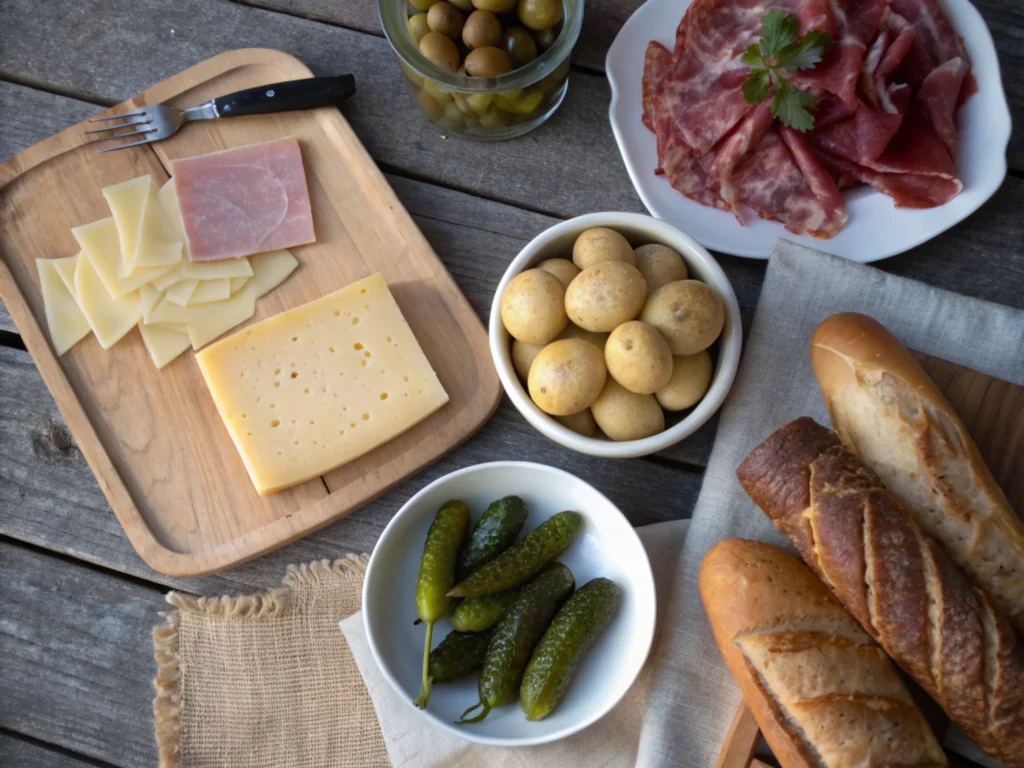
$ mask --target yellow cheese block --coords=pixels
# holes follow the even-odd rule
[[[120,298],[139,289],[143,285],[149,283],[174,269],[175,264],[153,267],[138,267],[127,277],[121,277],[122,255],[120,249],[120,240],[115,220],[111,217],[71,229],[72,233],[85,254],[91,261],[109,293],[116,298]]]
[[[172,302],[181,306],[186,306],[196,289],[200,285],[200,281],[193,279],[184,279],[175,283],[167,288],[165,296],[167,300]]]
[[[120,273],[122,277],[132,276],[138,267],[152,267],[178,264],[182,260],[183,244],[181,239],[175,237],[174,229],[157,196],[157,191],[151,176],[145,176],[105,188],[103,192],[112,212],[119,235],[122,258]]]
[[[187,310],[188,315],[186,326],[193,347],[196,351],[238,325],[250,319],[255,313],[255,294],[250,284],[226,300],[189,306]]]
[[[197,360],[218,410],[258,492],[263,495],[306,481],[352,460],[399,435],[441,407],[449,399],[381,276],[374,275],[322,298],[277,315],[239,331],[197,354]]]
[[[141,318],[139,291],[120,298],[115,298],[110,295],[89,259],[81,255],[77,261],[75,273],[75,295],[92,331],[104,349],[109,349],[135,326]]]
[[[230,284],[231,278],[220,278],[216,279],[199,281],[195,289],[190,296],[186,303],[188,305],[194,305],[227,300],[231,295]]]
[[[254,275],[254,284],[257,298],[261,297],[284,281],[298,265],[297,259],[287,250],[279,250],[253,255],[249,259]]]
[[[150,325],[140,324],[139,328],[146,349],[157,368],[161,369],[191,346],[187,332],[183,325]]]
[[[52,260],[38,259],[37,263],[46,319],[52,343],[57,356],[62,355],[90,332],[90,327],[75,298],[63,280]]]

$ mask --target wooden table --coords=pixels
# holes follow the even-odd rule
[[[617,30],[641,0],[589,0],[567,99],[551,122],[525,138],[497,145],[447,139],[417,112],[379,25],[373,0],[0,0],[0,158],[10,155],[217,52],[240,47],[276,47],[297,55],[318,74],[353,72],[359,89],[344,113],[483,319],[504,267],[530,237],[562,218],[600,210],[644,211],[620,160],[607,120],[609,89],[602,72],[605,52]],[[456,468],[494,459],[526,459],[563,466],[607,493],[637,525],[690,516],[713,438],[714,424],[671,451],[645,459],[603,462],[563,450],[532,430],[506,400],[491,421],[467,444],[380,500],[305,540],[217,576],[188,580],[167,578],[148,569],[135,554],[97,487],[6,313],[0,305],[0,766],[155,765],[151,709],[153,666],[150,637],[168,587],[206,595],[278,586],[286,564],[370,550],[390,515],[423,484]],[[1016,130],[1009,149],[1010,173],[996,196],[956,229],[909,253],[883,262],[881,268],[951,290],[1024,309],[1024,131]],[[1017,0],[977,0],[996,40],[1011,108],[1019,126],[1024,119],[1024,8]],[[749,327],[764,274],[764,263],[721,256]]]

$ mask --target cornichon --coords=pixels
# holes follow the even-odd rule
[[[597,578],[587,583],[566,601],[553,620],[536,647],[523,675],[520,690],[520,704],[528,720],[534,721],[544,718],[557,706],[584,656],[613,618],[619,606],[621,590],[614,582],[604,578]]]
[[[428,665],[430,678],[433,683],[445,683],[463,678],[481,667],[492,632],[466,633],[452,630],[439,645],[430,652]]]
[[[467,541],[459,555],[456,573],[456,582],[460,582],[482,566],[509,548],[514,542],[525,523],[528,515],[527,505],[517,496],[507,496],[491,504],[472,528]]]
[[[574,589],[574,579],[570,570],[560,563],[551,563],[528,585],[519,592],[494,631],[485,656],[478,683],[480,701],[465,711],[458,723],[474,723],[483,720],[492,708],[510,703],[516,700],[522,675],[534,649],[552,618]],[[478,707],[482,711],[473,717],[466,717]]]
[[[431,683],[429,675],[429,656],[434,623],[445,616],[452,607],[452,599],[446,595],[454,581],[457,555],[469,525],[470,516],[468,508],[462,501],[452,500],[442,505],[430,527],[423,548],[416,587],[416,602],[419,618],[427,624],[422,666],[422,681],[420,695],[413,703],[420,708],[425,708],[429,702]]]
[[[566,550],[582,526],[583,518],[578,512],[564,511],[554,515],[512,547],[459,583],[447,593],[449,597],[473,597],[492,594],[516,587],[528,581],[548,563],[553,561]]]
[[[463,599],[453,610],[449,620],[453,628],[460,632],[482,632],[491,628],[502,618],[515,595],[515,590],[509,590],[495,594]]]

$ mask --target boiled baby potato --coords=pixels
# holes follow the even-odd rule
[[[511,357],[513,365],[518,375],[525,381],[528,379],[530,369],[534,361],[545,345],[540,345],[530,344],[514,338],[511,349]]]
[[[495,77],[510,72],[514,67],[513,61],[508,53],[502,49],[491,46],[475,48],[467,54],[464,63],[467,74],[472,77]]]
[[[589,408],[575,414],[564,416],[556,416],[555,419],[564,426],[577,433],[587,437],[594,437],[597,432],[597,426],[592,413]]]
[[[609,334],[588,331],[579,327],[569,322],[558,338],[561,339],[574,338],[583,340],[593,344],[604,353],[605,347]]]
[[[609,374],[621,385],[632,392],[640,394],[652,394],[666,386],[671,377],[673,369],[673,359],[668,343],[659,331],[652,326],[641,321],[629,321],[612,330],[605,347],[605,359]]]
[[[619,325],[635,318],[643,308],[646,295],[646,282],[635,266],[624,261],[606,261],[584,269],[570,284],[565,293],[565,309],[572,322],[586,330],[597,332],[610,332]]]
[[[439,2],[430,7],[427,13],[428,26],[434,31],[453,39],[460,36],[463,28],[463,18],[460,12],[451,4],[447,2]]]
[[[688,271],[684,261],[676,251],[664,245],[655,243],[641,246],[634,250],[637,268],[646,279],[648,288],[648,296],[667,283],[688,279]]]
[[[519,274],[509,282],[503,293],[500,308],[502,320],[509,333],[516,339],[532,344],[546,344],[556,338],[565,327],[567,322],[564,301],[565,292],[557,278],[545,271],[538,269],[529,269]]]
[[[465,45],[471,49],[497,46],[501,40],[502,34],[501,24],[497,17],[489,11],[475,10],[467,18],[462,30],[462,38]]]
[[[603,354],[593,345],[578,339],[565,339],[548,344],[535,359],[529,371],[528,387],[531,398],[542,411],[555,416],[568,416],[588,408],[603,390],[607,376]]]
[[[544,261],[537,265],[537,269],[542,269],[551,273],[556,276],[566,289],[569,283],[582,271],[568,259],[556,258],[552,258]]]
[[[650,296],[643,308],[641,319],[657,328],[666,338],[674,355],[692,355],[710,346],[720,336],[724,323],[724,306],[717,294],[705,283],[695,280],[683,280],[664,285]]]
[[[459,64],[459,53],[453,41],[448,37],[436,31],[429,31],[423,35],[419,42],[419,49],[427,59],[441,68],[453,73],[457,71]]]
[[[705,349],[695,355],[674,357],[671,377],[666,385],[655,392],[655,396],[663,408],[670,411],[680,411],[691,407],[700,401],[708,391],[712,375],[712,363],[710,355]]]
[[[599,396],[591,405],[591,411],[598,426],[611,440],[622,441],[641,439],[660,433],[665,429],[664,412],[653,395],[639,394],[631,392],[625,388],[612,377],[608,377],[605,385]]]
[[[573,263],[582,270],[607,261],[618,261],[625,262],[631,265],[635,264],[635,257],[633,249],[628,242],[620,233],[608,228],[599,227],[584,231],[576,240],[573,247]]]

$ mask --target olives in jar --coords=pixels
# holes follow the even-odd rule
[[[538,53],[537,45],[533,37],[528,30],[522,27],[512,27],[505,30],[500,46],[510,55],[516,67],[522,67],[537,57]]]
[[[418,45],[423,36],[430,30],[427,18],[427,14],[423,13],[419,13],[409,17],[407,22],[410,35],[415,43]]]
[[[539,30],[550,29],[562,19],[563,11],[561,0],[519,0],[518,7],[518,15],[523,24],[533,30]]]
[[[463,27],[463,19],[461,13],[451,4],[447,2],[438,2],[427,11],[427,22],[430,30],[455,39],[461,34]]]
[[[475,9],[471,0],[447,0],[459,10],[465,13],[470,13]]]
[[[447,71],[455,73],[459,66],[459,52],[454,42],[443,34],[433,31],[429,31],[420,39],[419,48],[422,54],[434,64]]]
[[[472,50],[466,57],[464,62],[467,74],[473,77],[495,77],[510,72],[513,68],[513,62],[511,56],[503,50],[495,47],[485,47]]]
[[[485,10],[494,13],[504,13],[514,10],[518,0],[472,0],[473,5],[480,10]]]
[[[490,11],[474,10],[467,19],[462,30],[462,39],[467,48],[474,49],[488,47],[496,47],[501,40],[502,34],[501,24],[497,17]]]
[[[431,6],[442,0],[410,0],[410,4],[418,11],[427,12]]]
[[[539,48],[545,50],[553,45],[558,35],[555,29],[549,27],[540,29],[533,30],[532,35]]]

